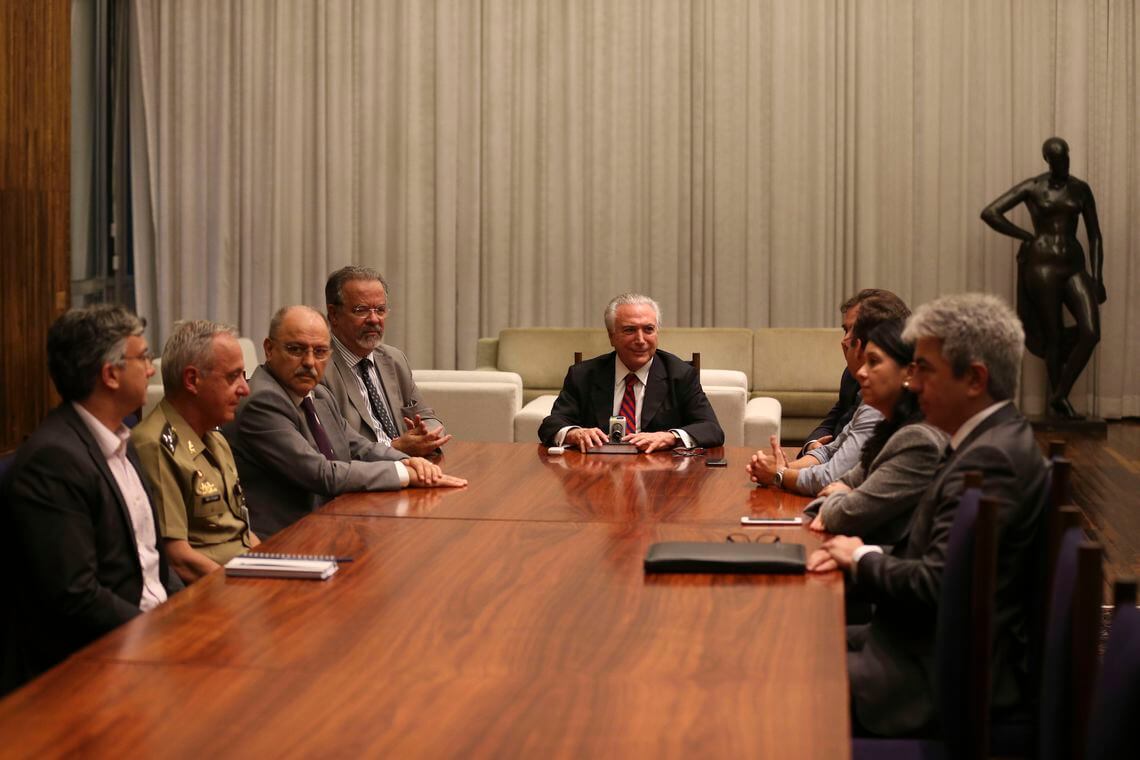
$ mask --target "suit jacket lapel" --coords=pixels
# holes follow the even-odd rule
[[[94,437],[84,421],[69,404],[66,408],[66,422],[76,433],[85,446],[90,457],[103,478],[114,495],[124,521],[128,538],[134,551],[132,556],[139,565],[137,540],[135,535],[133,522],[130,512],[123,495],[102,451]],[[135,461],[130,463],[135,467]],[[136,472],[140,469],[136,465]]]
[[[613,415],[616,356],[616,352],[612,352],[606,359],[598,364],[590,381],[590,399],[596,415],[595,425],[602,430],[608,432],[609,418]]]
[[[371,419],[370,412],[367,408],[366,401],[360,391],[355,369],[349,366],[338,350],[334,350],[334,368],[338,373],[339,380],[349,401],[363,421]]]
[[[393,360],[387,353],[378,347],[373,353],[373,358],[379,375],[382,381],[381,391],[384,395],[396,426],[399,433],[405,432],[406,428],[403,421],[403,408],[402,397],[396,394],[400,387],[399,380]]]
[[[667,374],[664,363],[660,358],[655,356],[651,365],[642,405],[641,424],[639,431],[648,430],[650,423],[656,415],[666,397],[668,390]]]
[[[911,536],[922,537],[928,536],[934,516],[934,510],[939,501],[945,479],[954,468],[957,460],[974,442],[982,433],[1008,420],[1014,413],[1013,404],[1007,404],[981,422],[949,455],[935,476],[927,492],[933,499],[933,504],[924,500],[915,511],[906,535],[896,546],[903,546],[910,543]]]

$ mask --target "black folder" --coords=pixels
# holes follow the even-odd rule
[[[645,573],[752,573],[775,574],[803,574],[806,568],[806,554],[803,544],[787,543],[774,543],[686,542],[664,542],[651,545],[644,561]]]

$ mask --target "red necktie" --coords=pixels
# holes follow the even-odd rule
[[[637,432],[636,427],[636,400],[634,390],[638,380],[637,376],[630,372],[625,379],[626,386],[619,410],[619,416],[625,417],[626,421],[626,433],[631,434]]]

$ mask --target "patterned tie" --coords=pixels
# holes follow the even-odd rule
[[[637,376],[633,373],[629,373],[625,379],[626,386],[619,410],[618,416],[623,416],[626,420],[626,433],[631,434],[636,433],[636,401],[634,389],[638,381]]]
[[[371,363],[369,359],[365,358],[358,363],[357,367],[364,383],[372,410],[388,438],[392,441],[398,437],[398,433],[377,388],[373,383],[368,368]]]
[[[315,407],[311,397],[307,395],[302,401],[300,405],[305,415],[308,426],[319,451],[330,461],[337,461],[334,453],[329,439],[316,414]]]

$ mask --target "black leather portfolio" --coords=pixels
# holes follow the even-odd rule
[[[647,573],[740,573],[801,574],[805,572],[806,556],[803,544],[790,543],[666,542],[651,545],[644,561],[644,568]]]

